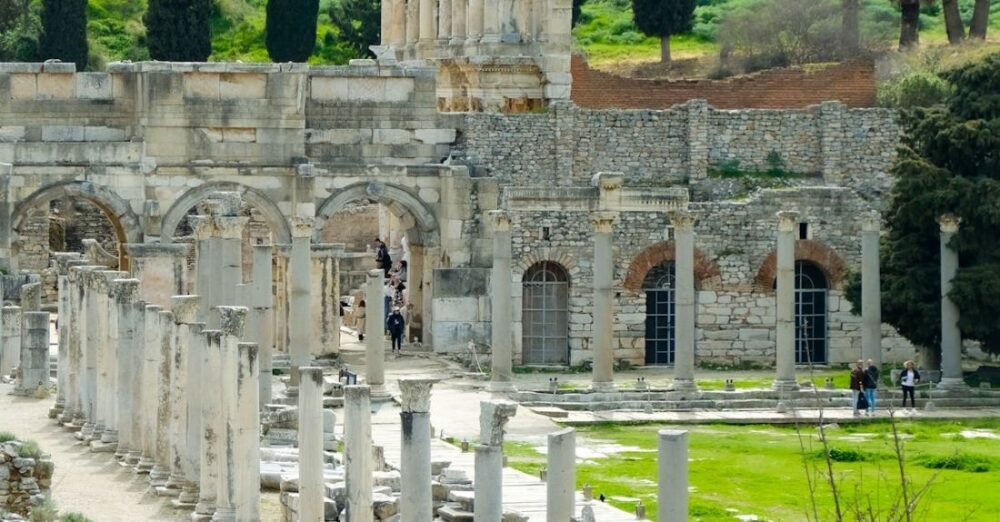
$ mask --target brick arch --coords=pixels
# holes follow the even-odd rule
[[[642,290],[642,284],[649,271],[664,262],[675,260],[675,244],[672,240],[651,245],[635,256],[628,269],[623,285],[626,289],[638,292]],[[712,287],[722,278],[717,264],[699,249],[695,248],[694,257],[694,272],[696,288],[701,289]]]
[[[794,249],[796,261],[809,261],[819,267],[828,281],[829,289],[841,289],[844,283],[844,278],[846,274],[846,264],[842,257],[831,247],[819,241],[813,240],[796,240]],[[771,251],[761,264],[754,282],[755,290],[763,292],[771,292],[776,278],[776,251]]]
[[[552,262],[558,264],[565,270],[569,277],[569,283],[572,285],[579,275],[579,268],[575,256],[571,255],[569,250],[559,247],[547,247],[534,250],[520,257],[512,269],[514,280],[519,281],[523,278],[524,273],[531,267],[542,262]]]

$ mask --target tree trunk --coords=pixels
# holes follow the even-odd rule
[[[969,36],[973,38],[985,39],[987,34],[988,20],[990,8],[991,0],[976,0],[972,18],[970,23]]]
[[[841,44],[841,53],[843,58],[848,58],[854,55],[860,48],[859,18],[860,4],[860,0],[842,0],[842,21]]]
[[[902,51],[915,47],[919,42],[918,26],[919,12],[919,0],[901,0],[901,22],[899,44],[899,49]]]
[[[956,44],[961,42],[965,37],[963,24],[960,17],[959,8],[957,4],[957,0],[942,0],[942,6],[948,39],[950,44]]]
[[[660,51],[661,59],[661,63],[669,65],[671,63],[670,40],[670,35],[661,35],[661,47]]]

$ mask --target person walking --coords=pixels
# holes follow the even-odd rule
[[[880,376],[880,372],[878,368],[874,363],[872,359],[868,359],[863,382],[863,387],[866,400],[868,404],[868,411],[869,415],[874,415],[876,402],[876,392]]]
[[[392,353],[397,354],[401,351],[402,340],[405,329],[405,321],[400,311],[399,307],[393,307],[392,313],[388,316],[387,325],[391,338],[391,346]]]
[[[909,396],[911,409],[915,409],[915,388],[920,380],[920,374],[916,369],[912,360],[905,361],[905,367],[900,376],[900,382],[903,393],[903,401],[902,406],[905,410],[907,396]]]
[[[850,380],[850,385],[852,400],[853,416],[860,416],[859,405],[859,397],[862,393],[862,388],[864,376],[863,362],[859,359],[851,371]]]
[[[359,341],[364,341],[366,322],[366,305],[365,300],[361,299],[358,304],[356,312],[355,311],[356,326]]]

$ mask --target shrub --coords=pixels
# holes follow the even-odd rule
[[[32,507],[30,512],[29,519],[30,522],[58,522],[58,511],[54,503],[50,500],[46,500],[45,502],[37,506]]]
[[[18,450],[19,457],[37,459],[41,457],[42,452],[36,441],[29,440],[22,443]]]
[[[14,440],[16,440],[16,436],[13,433],[4,431],[5,432],[0,432],[0,443],[8,442]]]
[[[988,456],[963,452],[959,451],[951,455],[946,456],[932,455],[920,455],[915,459],[917,463],[924,467],[931,469],[943,469],[963,471],[977,473],[987,472],[995,467],[995,459]]]
[[[869,462],[879,460],[884,456],[876,453],[860,450],[853,448],[842,448],[831,446],[829,452],[830,459],[835,462]],[[815,451],[814,457],[820,459],[824,457],[822,449]]]
[[[880,106],[901,109],[909,109],[917,107],[927,107],[944,102],[950,91],[950,87],[944,79],[932,73],[922,71],[905,75],[882,84],[878,87],[877,98]]]
[[[82,514],[74,512],[64,514],[60,518],[60,522],[94,522]]]

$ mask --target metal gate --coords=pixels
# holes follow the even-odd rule
[[[795,355],[797,364],[823,364],[827,362],[827,313],[828,291],[826,278],[822,272],[815,264],[804,261],[797,261],[795,267],[795,311],[796,345]]]
[[[643,286],[646,296],[645,353],[645,364],[673,364],[675,349],[675,271],[673,262],[664,262],[650,270],[644,279]]]
[[[569,282],[567,272],[555,262],[542,262],[534,265],[525,272],[523,279],[522,308],[522,364],[555,365],[567,365],[569,361],[568,328],[568,316],[567,307]]]

